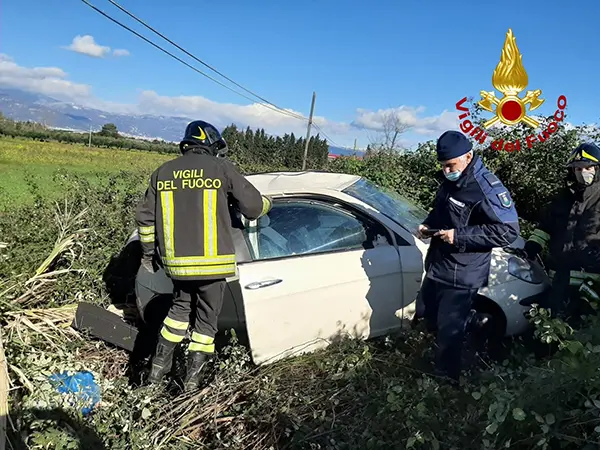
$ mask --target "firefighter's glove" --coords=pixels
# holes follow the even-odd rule
[[[144,268],[146,270],[149,272],[154,273],[155,269],[152,256],[148,256],[146,255],[142,257],[141,264]]]
[[[261,217],[267,214],[272,209],[273,201],[271,197],[266,195],[262,195],[263,204],[263,208],[259,217]]]

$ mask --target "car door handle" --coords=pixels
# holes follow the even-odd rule
[[[271,279],[273,280],[268,280],[264,281],[254,282],[247,285],[244,287],[247,289],[253,290],[271,286],[282,282],[284,280],[280,279]]]

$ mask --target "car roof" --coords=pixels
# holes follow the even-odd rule
[[[353,184],[361,178],[360,176],[337,173],[313,171],[305,171],[303,172],[273,172],[253,174],[246,175],[246,177],[260,192],[266,194],[280,192],[312,192],[316,190],[327,190],[340,191]]]

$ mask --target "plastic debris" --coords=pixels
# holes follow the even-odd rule
[[[51,375],[49,378],[59,393],[69,395],[72,399],[71,404],[81,408],[80,411],[84,417],[89,414],[101,399],[100,388],[96,383],[92,372],[83,371],[70,375],[66,372],[59,373]]]

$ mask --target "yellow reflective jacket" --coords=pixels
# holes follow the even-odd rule
[[[230,195],[234,198],[241,213],[251,221],[267,213],[271,207],[271,201],[260,193],[229,161],[206,154],[189,151],[179,157],[165,163],[153,172],[146,192],[136,211],[136,221],[144,255],[151,256],[158,250],[158,259],[168,276],[174,279],[187,280],[222,279],[236,274],[235,250],[230,232],[231,222],[228,200]]]

